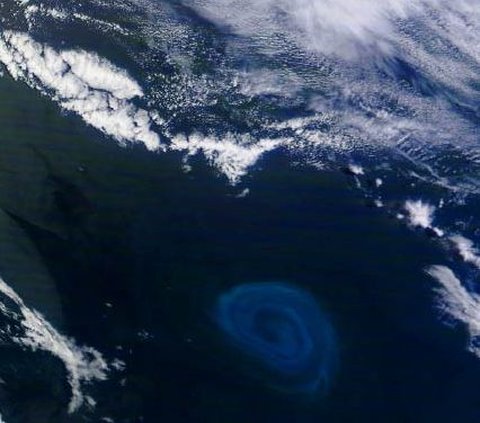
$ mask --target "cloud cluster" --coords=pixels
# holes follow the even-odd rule
[[[58,51],[49,46],[37,42],[25,33],[6,31],[0,37],[0,60],[14,79],[24,80],[30,85],[49,94],[65,109],[76,113],[82,117],[85,122],[123,143],[129,141],[142,143],[150,150],[155,150],[161,147],[159,137],[151,128],[152,118],[149,112],[134,105],[131,99],[144,96],[141,87],[125,72],[98,55],[80,50]]]

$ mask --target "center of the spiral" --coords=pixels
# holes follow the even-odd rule
[[[254,315],[252,329],[254,334],[270,349],[270,353],[280,358],[288,359],[295,358],[301,351],[302,345],[304,342],[302,331],[298,324],[290,313],[283,310],[266,307],[266,308],[257,311]]]

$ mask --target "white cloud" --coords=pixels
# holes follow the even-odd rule
[[[428,203],[424,203],[420,200],[414,201],[408,200],[405,204],[405,209],[407,212],[409,217],[409,221],[412,226],[419,227],[426,229],[430,229],[434,231],[438,236],[443,236],[444,232],[438,228],[433,226],[433,221],[434,215],[436,208]]]
[[[141,87],[124,71],[98,55],[80,50],[58,51],[49,46],[36,42],[27,34],[9,31],[5,31],[0,38],[0,58],[13,78],[26,81],[29,85],[48,93],[65,109],[77,113],[89,124],[123,143],[130,141],[143,143],[150,151],[161,148],[159,136],[151,129],[152,119],[147,111],[137,107],[132,102],[132,98],[144,96]]]
[[[85,346],[78,346],[73,339],[61,335],[38,311],[29,308],[13,289],[0,278],[0,292],[11,300],[18,308],[19,312],[14,311],[4,303],[0,301],[0,310],[3,314],[12,318],[22,329],[23,335],[18,335],[17,330],[10,327],[6,329],[14,341],[20,345],[31,348],[33,351],[42,350],[50,353],[58,358],[64,363],[72,393],[68,409],[72,412],[76,411],[83,403],[88,401],[89,397],[85,396],[82,391],[82,386],[96,380],[105,380],[109,367],[102,354],[93,348]]]
[[[363,167],[359,165],[355,164],[350,164],[348,165],[348,169],[353,175],[360,176],[361,176],[365,174]]]
[[[427,228],[431,227],[435,210],[435,207],[426,203],[424,203],[420,200],[416,201],[407,200],[405,204],[405,210],[409,213],[411,225],[418,226],[423,228]]]
[[[192,0],[193,6],[201,13],[213,21],[230,27],[240,34],[262,36],[266,33],[280,32],[293,34],[298,44],[311,50],[348,57],[356,57],[360,55],[359,47],[363,47],[362,53],[366,48],[387,53],[391,50],[391,42],[395,35],[394,22],[400,19],[421,14],[427,7],[442,2],[435,0],[414,1],[404,0],[318,0]]]
[[[43,24],[44,20],[42,19],[38,20],[39,17],[46,18],[44,17],[59,21],[80,21],[95,28],[99,29],[105,32],[109,32],[114,31],[125,35],[129,32],[118,24],[106,21],[81,13],[69,11],[67,8],[61,8],[49,7],[42,3],[38,4],[39,5],[24,3],[26,4],[18,4],[24,7],[24,15],[28,23],[30,29],[38,23]]]
[[[480,258],[478,250],[474,246],[473,242],[467,238],[460,235],[454,235],[449,238],[460,255],[464,261],[471,264],[480,269]]]
[[[172,137],[172,142],[170,148],[174,150],[186,151],[187,155],[194,155],[201,152],[206,157],[210,164],[214,166],[226,175],[231,183],[237,183],[257,161],[263,154],[280,146],[286,141],[282,139],[275,139],[253,140],[246,136],[227,134],[221,138],[210,136],[206,136],[199,133],[196,133],[189,136],[179,135]]]
[[[480,357],[480,296],[467,290],[453,272],[452,270],[445,266],[437,265],[427,267],[426,272],[440,284],[440,288],[436,289],[439,295],[439,307],[446,315],[465,325],[468,330],[470,338],[468,348],[473,353]]]

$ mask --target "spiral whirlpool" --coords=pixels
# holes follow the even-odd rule
[[[314,298],[308,293],[294,286],[282,283],[249,283],[240,285],[221,295],[216,306],[215,319],[230,347],[249,358],[253,365],[248,367],[255,377],[261,376],[269,386],[288,392],[297,393],[311,393],[320,392],[325,393],[328,389],[337,358],[334,331],[328,318],[322,311]]]

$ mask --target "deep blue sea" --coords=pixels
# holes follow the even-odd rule
[[[113,422],[222,423],[407,422],[474,423],[480,420],[480,218],[480,122],[480,11],[478,0],[139,0],[104,1],[0,0],[0,385],[0,423]]]

